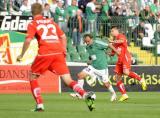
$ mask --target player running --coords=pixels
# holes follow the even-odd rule
[[[70,73],[66,64],[65,58],[66,48],[66,37],[64,33],[59,27],[52,19],[48,19],[43,17],[42,14],[43,8],[42,10],[42,5],[38,3],[36,3],[31,6],[32,13],[34,18],[32,22],[28,25],[27,32],[27,34],[25,42],[24,42],[21,54],[17,57],[17,61],[21,61],[30,44],[31,41],[35,36],[37,40],[39,48],[38,53],[31,67],[31,71],[30,82],[32,94],[37,104],[35,110],[33,111],[44,111],[44,107],[43,102],[41,95],[41,90],[38,84],[38,80],[39,76],[43,74],[45,71],[49,70],[61,76],[62,79],[64,80],[65,84],[81,95],[85,100],[87,104],[90,111],[92,111],[95,107],[94,102],[95,94],[92,92],[88,92],[88,93],[79,86],[76,81],[72,80]]]
[[[123,83],[121,79],[122,77],[122,75],[126,75],[131,78],[133,78],[137,80],[141,83],[143,91],[144,90],[148,89],[147,88],[147,86],[145,80],[143,79],[138,75],[134,72],[131,71],[131,57],[132,59],[130,52],[128,50],[127,44],[127,40],[124,34],[120,33],[118,28],[117,26],[113,26],[111,29],[111,34],[113,37],[113,41],[110,41],[110,42],[116,49],[116,51],[112,51],[111,55],[114,55],[116,53],[118,57],[118,60],[116,64],[115,70],[114,70],[116,74],[116,78],[117,86],[119,90],[122,94],[122,96],[119,100],[119,101],[123,101],[128,99],[128,94],[127,96],[126,91]]]
[[[77,75],[78,77],[78,83],[83,89],[84,82],[84,78],[85,80],[87,76],[89,76],[93,78],[95,77],[100,79],[104,84],[104,86],[108,89],[111,94],[111,101],[115,101],[117,97],[116,98],[116,94],[112,86],[109,81],[108,65],[107,60],[106,51],[109,46],[108,44],[103,42],[104,41],[97,40],[93,40],[93,38],[91,34],[85,34],[84,37],[84,41],[87,45],[86,47],[87,51],[89,54],[89,59],[88,64],[89,66],[85,68]],[[78,97],[80,96],[76,93],[71,93],[70,95],[73,97]]]

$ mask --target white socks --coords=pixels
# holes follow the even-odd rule
[[[111,84],[108,89],[111,93],[111,94],[115,94],[115,92]]]
[[[83,89],[84,81],[84,79],[78,79],[78,83],[81,88]]]

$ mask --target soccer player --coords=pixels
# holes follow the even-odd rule
[[[134,72],[131,71],[131,55],[129,51],[128,52],[127,40],[124,34],[120,33],[119,28],[117,26],[113,26],[111,29],[111,34],[113,37],[113,41],[110,41],[110,42],[116,49],[117,50],[112,50],[111,55],[117,54],[118,58],[115,68],[116,78],[117,86],[119,90],[122,94],[122,96],[119,100],[119,101],[123,101],[128,99],[128,94],[127,96],[126,91],[123,83],[121,79],[122,77],[122,75],[126,75],[131,78],[133,78],[137,80],[141,83],[143,91],[144,90],[148,89],[147,88],[147,86],[145,80],[143,79],[138,75]]]
[[[97,77],[103,82],[105,87],[108,89],[111,94],[111,101],[115,101],[116,99],[116,94],[112,86],[109,81],[108,74],[108,65],[107,60],[106,51],[109,46],[108,44],[100,40],[93,40],[93,36],[90,34],[85,34],[84,37],[84,41],[87,45],[86,47],[87,51],[89,54],[89,59],[88,64],[89,66],[85,68],[77,75],[78,77],[78,83],[83,89],[84,82],[84,78],[85,80],[87,76],[93,77]],[[74,93],[69,94],[73,97],[78,97],[78,94]]]
[[[84,98],[89,109],[91,112],[95,107],[94,102],[95,94],[92,92],[87,92],[81,88],[77,82],[73,80],[72,79],[70,75],[69,70],[66,64],[65,58],[66,48],[66,36],[56,23],[51,19],[44,18],[42,15],[43,9],[42,10],[42,5],[38,3],[34,3],[31,7],[31,10],[34,18],[32,22],[28,25],[27,32],[27,34],[25,42],[24,42],[21,54],[17,57],[17,61],[20,61],[23,57],[29,46],[31,41],[34,37],[35,36],[38,42],[39,47],[38,54],[35,59],[31,67],[31,71],[30,82],[32,94],[37,104],[35,110],[33,111],[44,111],[44,107],[43,102],[41,95],[41,90],[38,84],[38,80],[39,76],[43,74],[46,70],[49,70],[59,75],[64,80],[65,84],[81,95]]]

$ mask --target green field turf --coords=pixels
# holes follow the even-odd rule
[[[121,103],[117,101],[118,102],[111,103],[109,100],[109,93],[95,93],[97,94],[96,105],[96,110],[92,112],[89,111],[84,101],[71,98],[68,93],[58,94],[47,94],[43,95],[45,103],[45,112],[31,112],[30,109],[34,108],[34,102],[31,95],[29,94],[21,95],[23,94],[15,95],[5,95],[1,94],[0,97],[0,118],[160,118],[160,93],[158,92],[143,92],[145,93],[139,92],[130,92],[129,95],[130,99],[127,100],[129,101],[121,102]],[[120,94],[117,95],[120,96]]]

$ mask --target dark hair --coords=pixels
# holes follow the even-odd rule
[[[45,2],[44,7],[49,6],[49,5],[50,4],[46,3]]]
[[[125,31],[124,30],[121,26],[115,25],[111,27],[111,29],[115,29],[119,31],[119,33],[121,33],[125,34]]]
[[[118,29],[119,31],[120,27],[116,25],[114,25],[110,28],[113,29]]]
[[[92,39],[93,39],[93,36],[90,34],[84,34],[83,38],[84,40],[87,36],[88,37]]]

